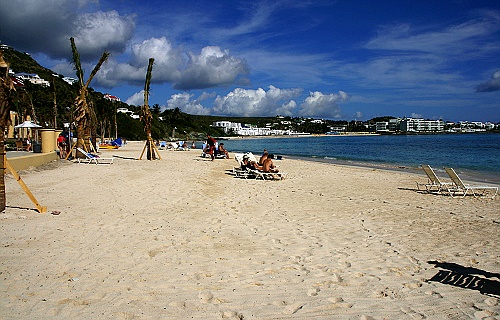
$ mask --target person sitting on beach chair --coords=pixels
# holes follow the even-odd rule
[[[261,170],[264,168],[257,163],[258,162],[252,161],[250,160],[248,155],[244,155],[243,158],[242,164],[241,165],[242,169]]]
[[[278,173],[279,171],[277,167],[274,164],[272,160],[273,158],[274,160],[274,155],[270,153],[264,161],[262,167],[263,168],[262,171],[268,173]]]
[[[265,160],[267,159],[269,154],[268,154],[267,150],[264,149],[264,153],[263,154],[260,158],[259,160],[259,164],[262,166],[263,165]]]
[[[223,155],[225,155],[225,158],[228,159],[229,159],[229,154],[227,150],[225,149],[224,144],[225,143],[220,143],[218,147],[218,154]]]

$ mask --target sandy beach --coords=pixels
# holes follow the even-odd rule
[[[112,165],[90,165],[61,161],[19,172],[40,203],[48,208],[47,214],[40,214],[11,175],[6,176],[7,209],[1,214],[0,281],[0,319],[396,319],[500,319],[500,198],[454,198],[417,192],[415,181],[425,182],[424,172],[410,173],[285,159],[278,163],[282,171],[288,172],[287,179],[280,181],[247,180],[235,178],[229,173],[236,164],[235,159],[211,161],[200,157],[200,151],[160,151],[163,161],[131,160],[140,156],[144,142],[132,142],[117,150],[101,150],[101,157],[118,156]]]

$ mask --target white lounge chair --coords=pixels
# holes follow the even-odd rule
[[[255,159],[255,158],[251,152],[247,152],[249,153],[235,153],[235,160],[238,164],[238,166],[237,167],[233,167],[232,171],[235,177],[244,178],[246,179],[251,178],[256,178],[255,174],[252,173],[249,169],[243,168],[242,163],[243,165],[243,156],[248,155],[250,159]]]
[[[76,148],[77,150],[86,156],[86,158],[78,158],[78,163],[85,163],[90,164],[95,163],[96,165],[99,164],[113,164],[114,158],[102,158],[87,152],[84,150],[80,148]]]
[[[450,177],[453,182],[454,188],[450,191],[450,195],[453,197],[458,194],[459,195],[461,194],[463,198],[468,194],[475,196],[473,197],[478,197],[478,195],[483,195],[489,191],[493,192],[492,198],[495,198],[498,192],[498,187],[491,186],[487,186],[473,185],[465,184],[457,174],[453,168],[449,168],[445,167],[445,170]],[[479,190],[480,194],[477,194]]]
[[[236,177],[251,178],[266,180],[282,180],[286,177],[287,173],[285,172],[264,172],[260,170],[245,168],[247,169],[242,169],[243,159],[244,156],[247,155],[250,161],[258,162],[255,156],[250,152],[245,153],[235,153],[235,160],[238,162],[239,166],[233,168],[233,172]]]
[[[251,173],[255,175],[256,179],[269,180],[284,180],[287,174],[286,172],[264,172],[260,170],[256,170],[248,169]]]
[[[424,187],[426,192],[431,193],[433,192],[440,193],[443,191],[449,192],[450,188],[454,186],[452,182],[442,182],[431,167],[429,165],[425,165],[421,164],[422,169],[426,174],[428,179],[428,183],[419,183],[417,180],[417,186],[418,190],[422,190],[421,187]]]

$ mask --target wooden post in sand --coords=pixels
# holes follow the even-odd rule
[[[144,103],[141,109],[141,120],[144,125],[144,129],[147,137],[147,141],[139,159],[142,160],[142,156],[147,148],[147,160],[155,160],[157,156],[161,161],[162,159],[158,150],[153,142],[151,134],[152,119],[153,117],[149,109],[148,103],[148,99],[150,87],[150,83],[152,75],[152,70],[154,59],[150,57],[146,77],[144,92]]]
[[[158,149],[154,143],[152,139],[147,139],[146,143],[144,147],[140,157],[139,160],[142,160],[142,158],[146,150],[152,154],[148,155],[148,159],[156,159],[156,155],[161,161],[162,159]]]
[[[13,175],[16,180],[21,186],[30,199],[35,205],[36,206],[39,213],[43,213],[47,212],[47,207],[45,206],[41,206],[19,175],[17,172],[11,165],[5,157],[4,160],[6,167]]]

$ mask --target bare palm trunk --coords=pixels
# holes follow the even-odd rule
[[[142,112],[141,117],[144,125],[144,129],[147,137],[147,144],[146,142],[147,150],[147,159],[152,160],[156,159],[155,153],[152,149],[153,147],[152,145],[153,141],[151,135],[152,115],[149,109],[148,102],[149,91],[150,87],[150,83],[152,75],[152,70],[154,59],[150,57],[146,77],[144,92],[144,103],[141,110]]]
[[[4,211],[6,206],[5,181],[5,171],[6,167],[5,160],[6,155],[4,142],[6,130],[10,122],[10,108],[12,104],[12,95],[15,90],[13,83],[8,74],[8,64],[4,61],[2,52],[0,49],[0,172],[0,211]]]
[[[55,82],[53,79],[52,83],[53,89],[53,104],[54,102],[53,111],[53,117],[54,115],[53,124],[53,128],[56,129],[57,127],[57,104],[56,91]]]

